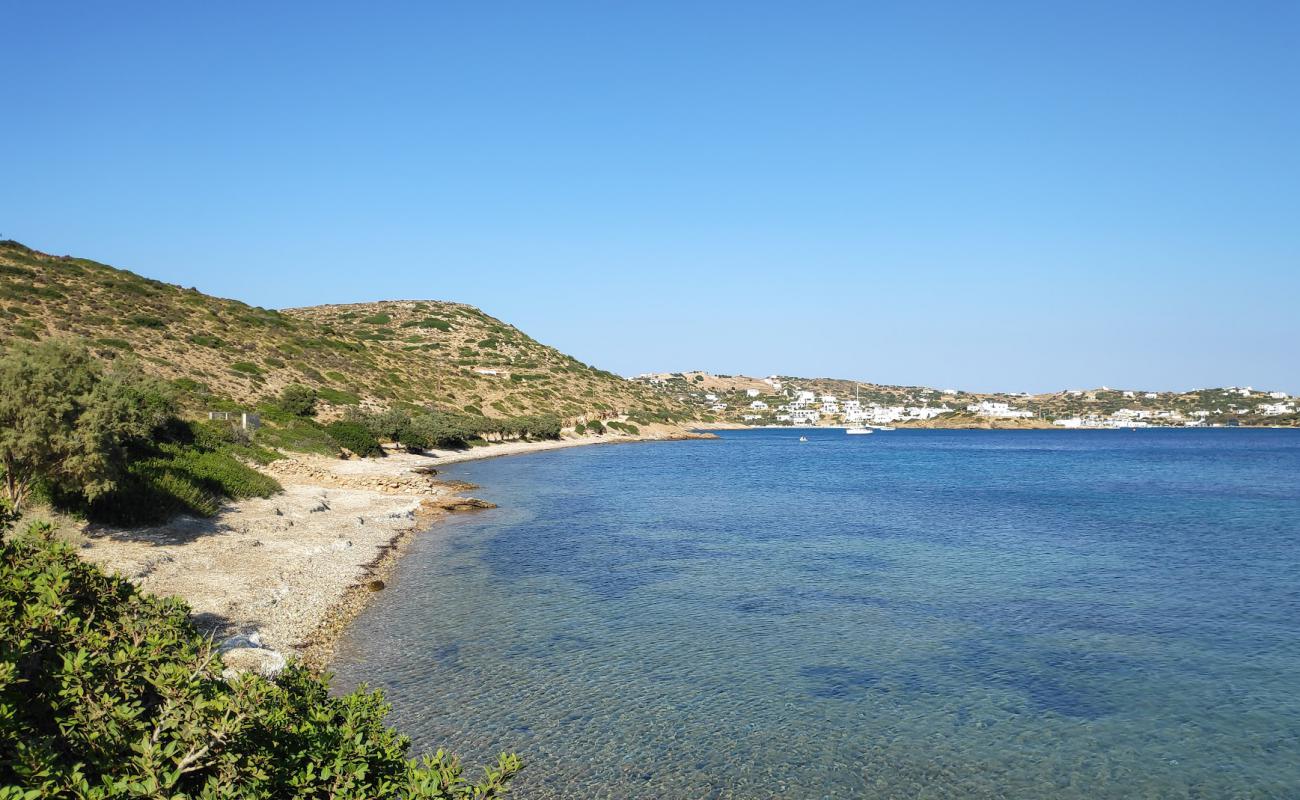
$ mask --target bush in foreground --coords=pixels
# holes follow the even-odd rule
[[[442,752],[418,762],[407,758],[410,741],[382,724],[388,709],[380,693],[362,690],[331,698],[325,680],[295,664],[273,681],[246,674],[226,682],[210,641],[196,632],[181,601],[142,594],[128,582],[82,562],[69,547],[28,534],[0,544],[0,798],[203,798],[336,798],[342,800],[381,798],[486,798],[502,796],[520,764],[508,754],[477,783],[467,782],[456,759]]]
[[[132,448],[149,438],[175,415],[175,402],[168,387],[127,363],[106,371],[91,355],[82,342],[49,340],[36,344],[16,343],[0,355],[0,471],[5,499],[17,511],[40,485],[52,490],[76,492],[91,500],[113,490],[124,475]]]

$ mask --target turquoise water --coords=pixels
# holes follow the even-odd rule
[[[498,510],[456,517],[417,539],[390,584],[348,632],[334,668],[344,689],[363,680],[384,688],[395,707],[392,721],[425,748],[449,745],[477,764],[508,748],[527,759],[519,797],[692,798],[1300,798],[1300,431],[895,431],[866,437],[770,430],[724,433],[722,440],[582,448],[463,465],[446,475],[483,484],[475,494],[501,503]]]

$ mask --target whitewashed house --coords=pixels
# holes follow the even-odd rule
[[[1005,402],[995,401],[981,401],[980,403],[967,405],[966,411],[975,413],[980,416],[995,418],[1029,418],[1034,416],[1033,412],[1014,408]]]
[[[796,424],[814,424],[819,421],[821,415],[819,411],[814,409],[798,408],[800,409],[792,409],[789,413],[790,421]]]
[[[749,407],[754,410],[764,410],[768,409],[768,404],[760,400],[756,400],[751,402]]]
[[[945,405],[933,406],[913,406],[907,409],[907,416],[912,419],[921,420],[925,420],[932,419],[944,413],[949,413],[954,410]]]

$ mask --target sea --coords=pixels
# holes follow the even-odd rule
[[[333,666],[337,688],[381,687],[392,706],[389,722],[413,738],[412,753],[447,748],[473,771],[508,750],[526,761],[513,795],[522,798],[1088,798],[1300,798],[1300,430],[888,431],[853,437],[838,429],[721,431],[717,440],[581,447],[451,466],[442,477],[473,482],[499,509],[452,516],[416,536],[388,585],[346,632]]]

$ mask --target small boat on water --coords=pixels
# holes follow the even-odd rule
[[[882,431],[893,431],[897,429],[893,426],[884,425],[882,426],[877,426],[876,429]]]
[[[863,424],[858,425],[846,428],[845,433],[849,435],[868,435],[874,432],[871,427]],[[855,384],[855,404],[860,406],[860,400],[857,386]]]
[[[807,442],[808,440],[809,439],[805,436],[800,436],[799,439],[800,442]]]

